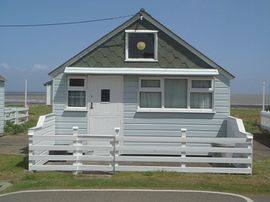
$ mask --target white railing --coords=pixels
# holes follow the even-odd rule
[[[260,116],[260,124],[261,128],[269,131],[270,133],[270,112],[268,111],[261,111]]]
[[[47,145],[52,143],[45,137],[50,136],[54,136],[55,134],[55,116],[53,113],[45,115],[41,116],[40,116],[36,127],[31,128],[28,130],[29,142],[29,147],[31,147],[33,145]],[[49,155],[49,151],[46,147],[45,149],[41,149],[37,150],[34,151],[29,149],[29,156],[34,155]],[[46,163],[46,161],[40,159],[36,161],[34,161],[34,164],[39,165]],[[29,168],[31,167],[33,162],[29,160]],[[33,137],[44,137],[39,139],[38,139]]]
[[[237,153],[233,154],[233,157],[239,158],[245,158],[250,159],[251,163],[248,167],[250,170],[250,172],[252,172],[252,168],[253,150],[253,136],[251,133],[247,132],[246,132],[242,119],[241,119],[231,116],[227,118],[227,137],[241,138],[246,139],[246,143],[239,143],[235,144],[236,147],[250,149],[251,151],[251,153]],[[242,167],[243,165],[236,162],[234,165],[234,166],[238,167]],[[228,147],[230,147],[235,146],[233,145],[227,144],[223,144],[223,146]]]
[[[186,129],[179,130],[179,137],[123,137],[119,136],[119,128],[117,128],[114,135],[82,135],[78,134],[78,128],[74,127],[73,135],[31,135],[32,141],[38,143],[29,145],[29,170],[34,171],[72,171],[75,173],[86,171],[101,171],[105,172],[126,171],[162,171],[185,172],[210,173],[232,173],[251,174],[252,170],[252,139],[245,137],[221,137],[213,138],[187,137],[187,133]],[[206,153],[206,156],[189,156],[188,153]],[[71,144],[57,144],[57,141],[71,141]],[[152,155],[156,152],[164,154],[162,155]],[[40,142],[46,142],[46,144],[38,144]],[[242,154],[237,156],[234,154]]]
[[[29,113],[29,108],[25,108],[19,107],[21,108],[5,108],[5,122],[8,121],[9,121],[15,124],[20,124],[24,123],[28,121]]]

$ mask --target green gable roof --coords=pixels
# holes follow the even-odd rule
[[[189,68],[193,69],[204,68],[210,69],[212,68],[217,69],[225,73],[230,78],[234,78],[231,74],[218,65],[198,51],[153,18],[142,9],[140,12],[108,34],[76,55],[72,58],[48,74],[54,76],[63,71],[65,67],[69,66],[78,67],[118,67],[161,68]],[[125,61],[125,30],[129,29],[144,30],[158,30],[158,62],[130,62]]]

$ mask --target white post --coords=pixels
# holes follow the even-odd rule
[[[113,142],[113,160],[112,165],[113,163],[112,167],[113,165],[113,173],[117,172],[116,171],[116,166],[118,166],[118,164],[116,162],[116,157],[119,156],[119,152],[116,150],[116,146],[119,146],[119,142],[118,140],[119,136],[120,128],[115,128],[115,136]]]
[[[249,170],[250,168],[250,174],[252,174],[252,166],[253,152],[253,136],[251,135],[247,135],[247,140],[248,148],[251,149],[251,153],[249,154],[248,155],[248,159],[252,160],[251,161],[250,165],[249,163],[248,166],[247,166]]]
[[[185,150],[186,146],[186,142],[184,141],[185,142],[181,142],[182,152],[181,153],[181,157],[184,158],[186,157],[186,151]],[[182,139],[185,139],[186,137],[186,133],[187,129],[181,128],[181,135]],[[183,168],[187,166],[186,165],[185,163],[181,163],[181,167]]]
[[[71,129],[73,129],[73,136],[77,138],[73,141],[73,145],[76,146],[76,150],[74,151],[73,152],[73,156],[76,156],[75,164],[74,162],[73,165],[74,166],[76,167],[76,170],[72,173],[77,174],[79,173],[79,166],[82,165],[80,161],[79,160],[79,156],[82,156],[82,151],[79,151],[79,147],[81,144],[78,137],[78,130],[79,130],[78,126],[75,126]]]
[[[25,104],[24,105],[26,109],[28,107],[27,102],[27,80],[25,80]]]
[[[19,124],[19,113],[17,107],[15,110],[15,123],[16,125]]]
[[[262,103],[262,111],[265,111],[265,81],[263,81],[263,95],[262,100],[263,98]]]
[[[34,156],[34,152],[31,148],[31,146],[32,146],[34,142],[33,140],[34,132],[29,130],[28,135],[28,141],[29,141],[28,145],[30,149],[29,150],[29,155],[28,153],[29,157],[28,155],[29,158],[28,165],[28,169],[29,171],[33,171],[33,167],[31,166],[35,165],[35,161],[31,160],[30,159],[30,158]]]

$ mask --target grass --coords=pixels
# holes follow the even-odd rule
[[[4,131],[5,135],[13,135],[22,134],[22,133],[26,134],[28,129],[32,127],[36,126],[36,124],[40,115],[42,115],[47,114],[51,112],[51,107],[44,105],[30,105],[29,108],[29,121],[25,123],[18,125],[12,124],[11,122],[7,122],[5,126]]]
[[[9,192],[21,190],[38,189],[55,189],[72,188],[76,189],[83,188],[134,188],[165,189],[183,189],[220,191],[244,194],[270,194],[270,160],[259,161],[255,161],[253,165],[253,175],[214,174],[195,174],[164,172],[121,172],[114,175],[101,175],[87,174],[73,175],[72,173],[64,172],[44,172],[30,173],[26,171],[28,162],[26,157],[19,155],[8,155],[0,154],[0,181],[8,181],[14,185],[3,192]],[[238,108],[231,111],[232,116],[242,118],[246,127],[247,131],[257,135],[268,135],[259,129],[259,109],[238,109]],[[30,119],[35,126],[39,114],[45,114],[50,112],[48,108],[37,106],[30,106]]]
[[[260,194],[270,193],[270,161],[257,161],[254,165],[254,172],[252,176],[244,175],[212,174],[191,174],[167,172],[121,172],[114,175],[99,175],[87,174],[73,175],[72,173],[62,172],[47,172],[29,173],[24,171],[27,166],[27,160],[25,157],[17,155],[0,155],[0,180],[10,182],[14,185],[6,190],[6,192],[31,189],[39,189],[80,188],[132,188],[167,189],[182,189],[205,190],[229,192],[237,193]]]
[[[246,131],[247,131],[253,134],[257,134],[262,132],[259,126],[259,123],[260,109],[254,108],[248,108],[250,109],[244,108],[232,108],[231,113],[232,116],[237,117],[242,119],[244,123]]]

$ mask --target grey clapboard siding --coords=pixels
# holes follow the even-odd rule
[[[5,101],[5,83],[4,81],[0,81],[0,135],[3,134],[4,130],[4,111],[5,103],[4,105]]]
[[[88,120],[87,116],[87,112],[67,111],[65,111],[66,104],[67,100],[67,79],[65,75],[63,74],[59,74],[58,76],[54,78],[53,83],[53,113],[54,113],[56,117],[55,118],[56,122],[55,125],[56,135],[65,135],[69,134],[71,135],[73,133],[72,128],[74,126],[78,126],[79,128],[79,134],[87,134],[87,124]]]
[[[178,113],[136,112],[138,103],[138,89],[139,85],[137,76],[124,76],[124,111],[123,130],[124,136],[162,137],[180,137],[180,128],[186,128],[188,137],[220,137],[226,135],[226,119],[230,112],[230,95],[229,80],[222,75],[220,75],[215,78],[215,89],[214,94],[216,114],[181,113]]]

